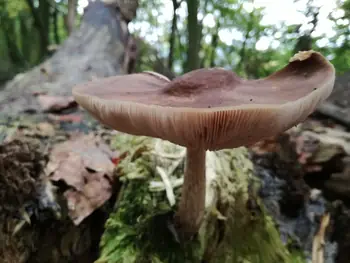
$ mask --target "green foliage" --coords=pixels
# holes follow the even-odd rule
[[[17,17],[23,12],[28,12],[29,10],[28,6],[26,2],[22,0],[14,0],[12,1],[4,1],[4,6],[1,8],[4,8],[7,13],[9,18],[13,19]]]
[[[322,10],[329,13],[329,20],[333,27],[334,35],[314,35],[315,31],[322,26],[319,21],[314,19],[319,10],[318,1],[310,0],[301,12],[306,16],[305,21],[295,24],[287,24],[283,21],[276,24],[267,24],[263,22],[267,15],[264,8],[258,8],[252,0],[204,0],[198,2],[198,24],[193,32],[198,33],[199,45],[199,52],[195,52],[192,59],[199,59],[199,67],[207,67],[218,66],[233,70],[241,76],[249,78],[260,78],[268,75],[284,66],[295,51],[309,47],[322,53],[328,57],[335,66],[338,74],[342,74],[348,71],[350,67],[349,51],[350,27],[350,0],[338,0],[335,10]],[[35,17],[28,3],[34,3],[36,13],[49,22],[48,33],[48,41],[43,45],[60,44],[67,36],[67,31],[64,23],[67,7],[67,1],[49,1],[49,13],[44,7],[45,0],[15,0],[11,1],[0,1],[0,55],[2,59],[0,63],[0,82],[2,72],[9,77],[14,73],[28,69],[46,58],[46,48],[41,47],[46,37],[45,30],[38,28]],[[162,67],[166,67],[169,53],[172,21],[172,16],[163,17],[162,10],[172,9],[172,0],[140,0],[140,4],[135,21],[130,22],[132,32],[144,42],[140,49],[140,58],[137,64],[137,71],[148,70],[155,70],[162,73],[170,71]],[[171,60],[173,61],[171,71],[181,75],[187,62],[188,52],[188,32],[187,1],[176,0],[180,4],[176,12],[177,20],[173,53]],[[258,47],[263,42],[269,42],[267,47],[262,48]],[[53,18],[56,10],[57,20]]]
[[[266,15],[264,8],[258,8],[253,5],[253,1],[233,0],[208,0],[200,1],[199,12],[199,22],[202,28],[198,28],[202,33],[200,50],[198,56],[201,62],[200,67],[218,66],[231,69],[241,76],[249,78],[259,78],[264,77],[283,67],[294,53],[301,49],[310,48],[325,54],[335,66],[339,75],[349,70],[350,66],[348,59],[350,24],[349,14],[350,0],[339,0],[337,6],[334,10],[322,10],[322,12],[329,12],[329,18],[334,27],[336,34],[332,39],[325,35],[319,35],[315,36],[314,31],[321,27],[317,19],[319,10],[317,1],[310,0],[302,12],[306,18],[301,24],[287,24],[283,22],[276,24],[261,24]],[[150,12],[153,10],[162,10],[167,3],[169,8],[171,7],[170,1],[152,1],[151,5],[146,0],[141,0],[142,5],[139,11],[140,17],[136,22],[141,22],[145,25],[149,24],[146,30],[139,27],[135,34],[141,35],[146,38],[151,32],[159,31],[159,39],[152,41],[151,49],[156,50],[158,58],[162,61],[167,59],[167,52],[169,47],[168,40],[171,33],[171,18],[167,17],[161,24],[158,19],[161,13]],[[173,60],[175,65],[172,70],[179,74],[185,71],[183,67],[186,63],[187,41],[187,26],[186,1],[183,1],[177,13],[177,23],[175,47]],[[258,44],[263,41],[270,40],[270,45],[263,49],[257,49]],[[214,18],[214,24],[203,23],[210,17]],[[344,15],[331,17],[343,11]],[[148,13],[148,18],[144,15]],[[231,37],[232,42],[228,41]]]
[[[0,1],[0,55],[1,59],[0,64],[0,83],[12,77],[16,73],[27,70],[44,60],[49,54],[49,45],[57,42],[57,39],[64,39],[67,35],[66,29],[64,23],[64,17],[66,13],[66,9],[67,1],[35,0],[12,0],[10,1]],[[55,12],[57,16],[55,21],[54,17]]]

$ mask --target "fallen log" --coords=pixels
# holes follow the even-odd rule
[[[147,137],[136,137],[124,134],[120,134],[114,137],[112,147],[116,148],[122,153],[115,172],[122,185],[114,209],[106,223],[100,246],[101,252],[98,263],[138,262],[142,259],[148,262],[242,262],[306,262],[313,259],[313,248],[319,238],[324,239],[323,253],[325,262],[334,262],[337,252],[335,245],[329,236],[319,236],[326,229],[316,218],[327,216],[326,202],[318,190],[311,190],[303,181],[301,169],[295,168],[296,159],[290,161],[279,151],[272,156],[268,154],[256,154],[243,147],[232,150],[209,152],[206,161],[207,181],[206,208],[205,219],[196,238],[184,244],[179,243],[171,225],[173,215],[176,210],[183,181],[185,149],[169,142]]]
[[[350,127],[350,110],[349,89],[349,72],[337,77],[335,84],[334,89],[331,95],[324,104],[320,105],[318,112],[328,117],[341,123],[347,127]]]
[[[124,74],[129,63],[127,23],[135,16],[138,1],[100,1],[90,1],[85,11],[80,27],[76,29],[51,58],[27,72],[16,76],[13,80],[8,82],[0,94],[0,161],[1,165],[0,172],[0,250],[1,262],[8,263],[31,262],[93,262],[98,256],[98,247],[103,228],[109,209],[109,199],[113,199],[112,189],[99,200],[98,186],[104,185],[109,189],[115,186],[108,178],[112,172],[107,170],[92,171],[83,153],[84,133],[93,133],[91,141],[97,147],[89,146],[94,151],[103,144],[98,141],[105,136],[95,126],[93,121],[82,113],[76,112],[77,106],[71,98],[71,88],[74,84],[96,78]],[[73,177],[86,180],[80,186],[64,180],[62,169]],[[80,147],[80,154],[62,150],[62,143],[67,142]],[[81,161],[81,167],[73,167],[69,161],[72,156]],[[103,160],[110,165],[113,161],[100,149],[99,153]],[[90,188],[95,189],[92,196],[88,196]],[[53,163],[57,166],[52,172]],[[59,159],[60,165],[54,162]]]
[[[349,246],[350,248],[350,238],[347,224],[350,222],[350,212],[349,203],[350,190],[348,186],[349,182],[349,143],[348,139],[350,135],[346,128],[329,120],[324,120],[308,119],[304,123],[294,127],[281,136],[260,142],[252,147],[254,163],[261,165],[266,169],[270,167],[275,167],[277,174],[286,180],[288,190],[283,192],[290,193],[284,197],[284,202],[289,200],[290,204],[282,207],[289,208],[285,213],[296,219],[299,215],[292,212],[299,211],[294,209],[288,210],[296,207],[303,203],[302,199],[304,195],[299,189],[308,190],[296,186],[305,185],[305,180],[312,189],[309,202],[316,203],[312,200],[315,195],[319,196],[318,202],[323,202],[330,217],[326,232],[320,228],[318,232],[325,236],[316,235],[313,241],[314,248],[321,246],[319,241],[325,239],[324,262],[330,262],[345,263],[350,261]],[[271,164],[271,160],[275,160],[276,156],[282,160],[284,164],[276,166]],[[323,216],[317,215],[316,220],[322,222],[327,222],[327,212]],[[308,211],[320,211],[319,208],[315,207]],[[260,161],[261,156],[271,156],[268,158],[263,158],[263,162]],[[332,253],[331,259],[326,257]]]
[[[181,262],[185,256],[192,262],[234,262],[233,258],[245,258],[250,263],[263,258],[270,262],[289,262],[312,257],[313,238],[319,231],[319,222],[312,218],[320,218],[327,212],[324,198],[306,185],[303,179],[303,170],[296,165],[298,159],[290,146],[286,145],[267,153],[260,146],[260,152],[255,149],[251,152],[244,148],[209,153],[207,163],[208,183],[207,210],[205,220],[198,237],[184,248],[175,239],[168,222],[175,210],[182,184],[184,152],[182,148],[167,142],[143,137],[135,137],[106,130],[90,124],[90,130],[94,130],[94,136],[74,133],[49,127],[55,123],[56,119],[45,122],[37,119],[29,122],[11,120],[3,130],[12,130],[6,140],[4,154],[9,155],[11,149],[29,149],[27,153],[36,157],[23,164],[35,176],[42,174],[32,182],[41,186],[29,196],[15,194],[23,199],[11,213],[4,213],[13,219],[5,221],[8,228],[1,236],[7,238],[1,254],[10,257],[7,262],[79,262],[134,262],[141,258],[155,258],[160,262]],[[101,203],[86,213],[86,194],[79,186],[80,175],[87,178],[85,186],[91,185],[89,174],[99,175],[98,166],[85,159],[87,150],[84,137],[91,141],[95,136],[102,138],[109,147],[119,153],[117,158],[107,151],[106,156],[117,165],[112,177],[114,182],[109,186],[110,195]],[[331,263],[338,253],[331,238],[326,235],[325,257]],[[343,215],[335,218],[345,224],[346,216],[339,208],[330,214],[333,227],[335,215]],[[83,160],[84,166],[73,167],[70,161],[75,156]],[[101,197],[99,185],[90,197]],[[93,152],[105,153],[107,149],[92,147]],[[56,156],[61,156],[61,166],[52,170],[57,164]],[[99,178],[108,181],[108,169],[104,169],[106,175]],[[13,165],[19,162],[17,157],[10,160]],[[48,196],[56,197],[50,203],[46,201]],[[41,166],[34,165],[37,160],[43,160]],[[83,209],[74,210],[70,203]],[[10,189],[8,183],[1,189]],[[313,211],[314,216],[310,218],[309,211]],[[346,239],[341,236],[335,242]],[[280,144],[288,141],[281,139]],[[97,156],[98,160],[107,160]],[[40,203],[49,204],[43,207]],[[57,207],[61,208],[57,215]],[[169,251],[164,248],[174,248]]]
[[[101,263],[124,262],[138,262],[142,260],[146,262],[239,262],[243,260],[247,262],[294,262],[295,255],[291,254],[281,241],[277,230],[272,219],[264,208],[258,195],[258,182],[254,176],[254,168],[246,148],[208,152],[206,163],[207,176],[206,213],[204,221],[197,237],[188,243],[181,244],[172,230],[171,219],[178,203],[183,181],[184,164],[186,149],[163,140],[120,134],[114,138],[113,145],[122,152],[124,157],[120,162],[117,168],[117,175],[123,186],[115,206],[115,212],[111,214],[106,223],[106,228],[101,243],[101,254],[97,262]]]

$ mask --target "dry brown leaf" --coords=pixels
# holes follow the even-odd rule
[[[62,161],[57,163],[53,163],[49,162],[48,166],[55,171],[50,178],[54,181],[58,181],[62,180],[68,185],[74,187],[77,191],[82,191],[84,186],[84,181],[85,167],[82,158],[79,154],[73,152],[69,152],[61,155]]]
[[[112,161],[116,156],[109,149],[107,145],[103,143],[100,139],[92,134],[84,135],[80,134],[69,140],[55,146],[52,150],[50,156],[50,160],[46,168],[47,173],[53,181],[63,181],[70,187],[65,193],[69,209],[69,214],[75,224],[78,224],[95,210],[104,204],[110,197],[112,193],[113,171],[115,166]]]
[[[69,154],[75,153],[82,157],[82,161],[84,166],[89,169],[97,172],[102,171],[111,171],[115,168],[111,160],[111,159],[115,157],[113,151],[107,151],[108,146],[104,143],[97,137],[92,134],[86,135],[81,135],[81,134],[67,141],[55,146],[51,153],[50,159],[54,162],[59,162],[63,159],[67,158]]]
[[[103,172],[94,173],[90,173],[86,170],[83,175],[85,183],[82,189],[78,190],[70,189],[65,192],[64,195],[67,201],[69,210],[69,215],[75,224],[77,225],[80,223],[95,210],[100,207],[110,198],[112,189],[111,182],[105,175]]]

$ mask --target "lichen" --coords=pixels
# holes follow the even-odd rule
[[[185,244],[178,243],[170,230],[172,216],[177,207],[169,203],[165,187],[153,187],[161,185],[162,180],[157,172],[157,167],[162,167],[171,183],[177,204],[181,193],[179,182],[183,176],[184,148],[161,140],[144,137],[137,137],[119,133],[114,140],[114,147],[124,153],[124,157],[119,164],[116,172],[123,184],[122,190],[119,194],[114,211],[106,222],[105,229],[100,245],[101,249],[100,257],[95,263],[137,263],[141,262],[164,263],[208,262],[213,263],[263,263],[300,262],[294,254],[289,252],[280,239],[279,233],[272,219],[267,213],[258,196],[259,182],[253,174],[253,166],[246,148],[208,152],[207,157],[207,183],[206,212],[202,226],[196,238]]]

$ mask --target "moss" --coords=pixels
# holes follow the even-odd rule
[[[220,193],[217,208],[226,219],[224,222],[220,222],[215,225],[217,229],[222,229],[222,237],[209,261],[211,262],[233,262],[256,263],[265,262],[272,263],[289,262],[291,257],[288,251],[281,241],[278,232],[272,219],[268,215],[258,197],[259,182],[253,175],[253,165],[250,160],[246,148],[239,148],[232,150],[223,150],[217,152],[219,165],[217,171],[218,175],[216,183]]]
[[[172,215],[176,208],[169,205],[165,191],[152,192],[149,186],[152,181],[161,181],[156,173],[156,166],[161,166],[166,170],[171,170],[170,179],[174,180],[183,177],[183,164],[180,159],[164,157],[169,153],[180,156],[183,148],[164,141],[143,137],[135,137],[122,134],[115,137],[114,146],[127,154],[118,166],[117,173],[123,183],[123,189],[120,193],[114,212],[107,221],[101,243],[101,254],[98,263],[136,263],[140,262],[165,263],[207,262],[214,263],[279,263],[283,262],[298,263],[303,261],[295,261],[296,256],[290,252],[281,242],[278,231],[272,219],[268,215],[258,197],[259,182],[253,175],[253,165],[245,148],[212,152],[208,153],[207,166],[207,180],[210,191],[207,191],[207,211],[202,225],[197,237],[187,244],[178,244],[170,230]],[[180,189],[175,187],[174,192],[178,202],[180,194]]]

